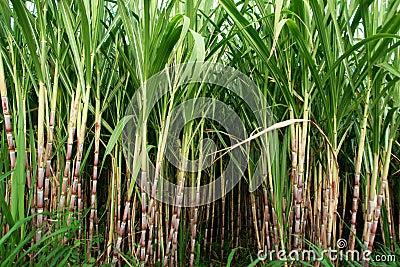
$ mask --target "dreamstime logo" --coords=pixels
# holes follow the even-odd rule
[[[137,176],[136,182],[141,188],[161,202],[184,207],[191,207],[211,203],[231,191],[244,174],[247,167],[249,147],[247,144],[238,144],[249,136],[239,115],[227,104],[222,99],[218,99],[208,96],[198,96],[190,99],[178,98],[180,90],[197,84],[200,88],[207,86],[217,88],[226,96],[233,95],[242,99],[252,113],[246,115],[254,117],[257,123],[257,130],[264,129],[273,124],[273,118],[264,97],[253,81],[247,76],[235,69],[218,63],[202,62],[192,62],[167,68],[148,79],[132,98],[125,115],[126,122],[123,132],[123,145],[125,158],[131,173],[138,174],[141,168],[142,174]],[[201,146],[199,160],[192,160],[182,157],[180,134],[184,126],[192,120],[202,118],[215,121],[221,125],[224,129],[223,133],[219,133],[230,140],[226,145],[229,149],[220,147],[229,157],[229,161],[220,176],[207,184],[196,187],[180,187],[166,179],[162,175],[161,167],[153,164],[149,157],[147,149],[143,149],[143,136],[147,131],[147,124],[150,115],[158,103],[164,101],[170,108],[164,121],[158,153],[165,156],[168,161],[181,171],[190,172],[198,172],[204,170],[212,165],[217,155],[217,146],[213,140],[206,138],[200,142]],[[267,161],[262,148],[259,160],[256,166],[253,177],[248,178],[250,191],[254,191],[261,185],[265,175]],[[271,137],[268,141],[272,161],[274,154],[274,147],[270,141],[275,139]],[[266,145],[267,139],[260,140],[262,145]],[[177,194],[183,198],[177,201]],[[270,135],[276,134],[271,131]]]
[[[395,255],[376,255],[372,258],[372,251],[366,250],[360,252],[356,250],[349,250],[343,251],[347,246],[347,241],[341,238],[337,240],[336,245],[336,249],[326,249],[319,251],[307,249],[301,250],[292,250],[288,252],[284,250],[277,251],[273,250],[267,252],[267,249],[258,251],[257,256],[259,260],[263,261],[267,260],[272,261],[276,259],[282,261],[321,261],[326,258],[333,262],[338,261],[366,261],[371,260],[377,262],[395,262],[396,260]]]

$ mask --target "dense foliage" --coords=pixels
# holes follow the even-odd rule
[[[255,0],[184,1],[172,0],[38,0],[34,1],[0,0],[0,89],[2,105],[0,118],[0,266],[88,264],[198,266],[284,264],[275,257],[261,262],[257,257],[258,252],[313,249],[319,253],[324,249],[337,248],[337,240],[346,241],[348,250],[372,250],[372,256],[363,263],[376,264],[374,256],[394,254],[400,260],[398,245],[400,238],[400,141],[399,137],[400,115],[400,0],[361,0],[307,0],[277,1]],[[128,168],[123,151],[121,137],[126,109],[131,98],[144,82],[166,67],[194,61],[205,61],[223,64],[237,69],[252,79],[268,104],[276,123],[274,129],[249,140],[248,166],[239,184],[230,192],[217,201],[198,207],[183,208],[159,202],[134,181],[146,174],[145,152],[157,167],[156,171],[176,184],[197,187],[212,181],[222,173],[230,156],[220,152],[211,166],[200,172],[187,172],[173,166],[164,155],[171,110],[186,100],[197,97],[215,98],[232,108],[251,134],[261,133],[266,127],[258,124],[250,107],[239,97],[219,86],[195,84],[171,90],[154,107],[135,143],[132,168]],[[195,119],[183,128],[179,147],[184,158],[196,159],[203,156],[199,145],[204,138],[212,139],[220,151],[226,149],[229,138],[220,124],[210,119]],[[256,162],[260,162],[265,181],[256,191],[249,192],[249,180],[254,174]],[[310,261],[301,264],[342,265],[325,257],[322,262]],[[361,263],[346,261],[357,266]]]

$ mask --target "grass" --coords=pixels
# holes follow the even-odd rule
[[[0,266],[40,264],[49,265],[81,265],[174,266],[313,265],[380,265],[375,255],[399,255],[399,237],[400,114],[399,1],[271,1],[254,0],[184,1],[57,0],[37,1],[0,0],[0,91],[2,102],[0,118]],[[173,76],[164,84],[166,93],[151,105],[152,91],[139,89],[143,86],[151,86],[152,76],[168,68],[193,61],[218,63],[234,68],[250,78],[264,100],[259,103],[244,102],[247,90],[240,83],[233,92],[219,85],[199,82],[177,86],[180,80]],[[249,136],[238,141],[220,122],[203,116],[190,121],[181,130],[172,149],[180,153],[174,165],[168,157],[174,120],[173,110],[188,100],[203,97],[216,99],[228,106],[240,119]],[[347,240],[348,250],[372,251],[372,256],[364,262],[340,261],[302,261],[257,260],[257,251],[336,249],[337,240]],[[229,188],[230,178],[223,175],[240,141],[247,160],[242,179],[232,190],[216,201],[211,202],[201,198],[202,186],[221,177],[221,189]],[[124,115],[137,91],[141,93],[137,102],[142,113],[137,117],[139,124],[129,139],[131,154],[124,153],[124,131],[132,118]],[[177,186],[176,194],[170,197],[171,205],[161,202],[157,193],[165,179]],[[193,187],[191,202],[207,204],[181,208],[183,187]],[[201,143],[206,138],[213,141],[217,153],[204,170],[195,160],[207,159],[211,143]],[[207,113],[213,118],[219,115],[228,117],[223,109],[209,106]],[[197,105],[187,115],[202,111]],[[209,197],[218,193],[211,187]],[[155,183],[145,183],[150,176]]]

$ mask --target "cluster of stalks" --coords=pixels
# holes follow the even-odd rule
[[[251,263],[259,251],[270,254],[260,264],[278,260],[279,250],[336,249],[339,241],[347,240],[347,247],[342,251],[369,250],[379,253],[377,243],[394,253],[400,241],[399,155],[400,101],[400,1],[394,1],[232,1],[162,1],[54,0],[40,1],[0,0],[0,86],[1,102],[0,129],[0,261],[4,265],[40,262],[133,265],[149,266],[224,265],[234,259],[238,266]],[[232,66],[252,79],[265,100],[258,110],[246,105],[241,97],[213,84],[189,84],[175,87],[173,77],[167,93],[151,108],[144,100],[139,108],[149,116],[140,118],[139,130],[132,136],[131,154],[124,153],[121,136],[126,123],[125,113],[134,94],[155,74],[168,67],[194,61],[209,61]],[[229,161],[229,140],[234,138],[217,122],[202,117],[189,122],[182,129],[178,146],[179,166],[174,166],[166,156],[169,144],[172,110],[184,101],[200,97],[214,98],[226,104],[238,115],[251,137],[241,143],[248,149],[247,165],[240,181],[232,190],[213,202],[201,199],[201,187],[221,177],[219,188],[224,192],[231,178],[223,175]],[[177,185],[170,204],[163,203],[158,196],[163,178]],[[202,145],[205,138],[212,139],[218,151],[208,168],[193,163],[208,161],[209,148]],[[182,207],[186,187],[194,188],[190,207]],[[252,187],[252,181],[258,174],[263,181],[257,189]],[[212,186],[207,195],[210,199],[217,193]],[[141,99],[152,93],[143,89]],[[270,124],[269,115],[279,124]],[[305,259],[317,266],[323,263]],[[363,259],[366,265],[374,258]]]

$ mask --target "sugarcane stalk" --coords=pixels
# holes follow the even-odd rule
[[[346,214],[347,195],[347,187],[346,185],[343,189],[343,193],[342,198],[343,203],[342,218],[344,218]],[[339,232],[339,238],[342,238],[343,229],[344,223],[343,221],[340,221]],[[348,174],[345,174],[345,184],[347,184],[348,178]]]
[[[223,260],[224,256],[224,251],[225,231],[225,208],[226,204],[225,199],[226,201],[225,190],[225,179],[224,175],[221,175],[221,190],[222,194],[221,203],[221,234],[220,232],[221,240],[221,260]],[[221,173],[223,172],[222,159],[220,162],[220,169]],[[253,216],[255,212],[256,211],[254,211]]]
[[[252,237],[252,229],[253,231],[252,222],[252,217],[250,213],[249,215],[249,210],[251,211],[251,204],[250,206],[249,204],[249,199],[247,195],[246,194],[244,201],[244,210],[245,224],[245,228],[249,229],[248,230],[249,236]],[[250,207],[250,209],[249,209],[249,205]]]
[[[69,208],[69,212],[67,224],[69,224],[72,217],[75,206],[76,203],[78,211],[78,220],[81,219],[83,207],[82,194],[81,178],[80,173],[84,147],[84,139],[86,131],[86,126],[88,110],[89,105],[90,87],[88,84],[86,87],[86,92],[84,92],[84,97],[83,108],[79,108],[79,114],[81,114],[81,121],[78,120],[79,124],[78,131],[79,132],[77,146],[77,150],[75,164],[74,175],[71,194],[71,199]],[[79,228],[78,233],[78,238],[80,238],[82,234],[81,230],[83,229]]]
[[[327,185],[328,201],[328,206],[326,232],[327,230],[326,236],[327,234],[327,245],[330,250],[331,247],[331,239],[333,223],[333,216],[334,208],[332,204],[333,204],[334,199],[335,189],[333,185],[334,183],[333,172],[332,167],[333,169],[331,155],[328,150],[327,152],[328,170],[328,175],[327,173],[328,179]]]
[[[265,180],[268,176],[268,185],[271,199],[272,209],[271,207],[272,219],[272,223],[274,246],[276,253],[279,249],[279,237],[283,241],[283,231],[279,231],[278,222],[275,208],[276,202],[273,181],[272,165],[272,161],[270,151],[270,146],[268,136],[266,133],[264,136],[265,156],[266,154],[265,161],[262,161],[263,167],[263,176]],[[270,244],[270,236],[269,238],[270,233],[268,228],[270,224],[269,223],[270,218],[269,217],[269,210],[268,203],[267,188],[263,182],[264,203],[265,207],[264,212],[264,222],[265,224],[268,247],[268,251],[271,249]],[[259,250],[265,249],[265,243],[263,245]],[[264,119],[266,121],[269,119],[265,116]],[[268,113],[263,115],[268,116]],[[266,168],[265,163],[267,166]]]
[[[54,132],[55,119],[57,99],[58,89],[59,67],[59,61],[57,60],[54,73],[54,81],[53,85],[51,101],[50,106],[50,118],[47,122],[48,127],[47,128],[47,133],[48,139],[47,137],[46,152],[46,162],[45,185],[45,189],[44,196],[45,206],[46,212],[50,207],[49,195],[50,187],[50,176],[52,172],[51,163],[52,156],[53,152]]]
[[[146,171],[142,170],[141,173],[141,213],[142,211],[141,218],[141,231],[140,246],[141,244],[140,251],[140,261],[142,262],[142,266],[143,266],[147,263],[146,258],[146,237],[147,223],[146,202],[147,198],[146,193],[144,189],[147,185],[146,181],[147,179],[147,175]],[[143,150],[142,153],[144,153]]]
[[[29,148],[28,146],[25,153],[26,154],[25,159],[25,164],[27,184],[28,191],[33,193],[34,196],[34,186],[32,189],[32,185],[31,166],[30,153],[28,152]],[[31,213],[32,215],[35,214],[35,207],[34,198],[32,198],[31,197],[29,206],[30,204]],[[32,224],[30,225],[36,225],[36,219],[34,218],[32,218]]]
[[[180,222],[181,210],[181,206],[184,200],[183,199],[183,189],[185,182],[186,178],[186,174],[184,171],[180,171],[180,177],[178,185],[176,200],[176,205],[174,208],[174,212],[172,221],[171,226],[173,226],[172,246],[171,253],[171,257],[170,266],[174,266],[175,262],[175,260],[177,260],[175,253],[177,250],[177,242]],[[188,168],[184,168],[185,171]],[[185,164],[187,163],[182,163]]]
[[[203,150],[203,146],[200,146],[199,152],[198,167],[196,181],[194,181],[194,175],[192,181],[192,186],[196,185],[195,200],[194,207],[191,207],[191,211],[193,212],[191,226],[191,246],[190,263],[189,261],[190,266],[194,266],[195,248],[197,232],[198,215],[200,202],[200,196],[201,176],[201,172],[203,168],[203,161],[204,157],[203,156],[204,152]],[[204,139],[203,138],[204,127],[204,123],[202,123],[200,129],[200,140]],[[193,147],[191,151],[194,151]],[[233,232],[233,227],[232,230]]]
[[[271,251],[271,240],[269,230],[269,224],[270,219],[269,212],[269,206],[267,190],[265,185],[263,182],[262,189],[263,187],[264,205],[264,220],[263,231],[261,232],[265,232],[265,236],[266,244],[264,242],[263,246],[263,250],[266,247],[268,251]]]
[[[4,122],[6,133],[7,145],[9,154],[10,162],[10,166],[11,172],[9,181],[12,181],[14,176],[14,172],[16,160],[15,145],[12,132],[13,132],[11,121],[11,116],[10,112],[6,86],[4,70],[3,61],[3,57],[0,52],[0,91],[2,103],[2,110],[4,118]],[[11,195],[11,182],[7,184],[6,196],[5,197],[7,202],[8,198],[7,193]],[[8,225],[4,225],[2,228],[2,235],[3,237],[8,230]]]
[[[263,222],[264,224],[263,217],[263,212],[262,208],[257,208],[258,227],[259,231],[260,241],[260,245],[263,249],[265,247],[264,243],[265,243],[263,232]],[[256,203],[257,207],[262,207],[263,205],[263,199],[262,194],[258,191],[256,195]]]
[[[304,188],[303,180],[305,167],[305,162],[307,142],[308,130],[308,122],[310,109],[309,104],[309,94],[310,96],[309,88],[305,88],[304,103],[303,107],[304,107],[303,117],[304,121],[302,126],[300,127],[299,136],[300,134],[299,147],[299,160],[298,165],[299,169],[297,179],[297,193],[295,188],[296,205],[295,208],[296,212],[295,217],[295,238],[294,245],[295,249],[299,249],[300,239],[300,235],[302,234],[301,219],[301,210],[304,206],[303,200],[304,196],[303,197],[304,192],[303,188]]]
[[[216,202],[212,202],[211,215],[211,221],[210,238],[210,244],[214,243],[213,242],[214,231],[215,219],[215,210]],[[211,256],[212,248],[211,244],[209,247],[209,257]],[[215,187],[213,187],[212,190],[212,194],[214,197],[215,191]],[[213,173],[215,174],[215,168]]]
[[[329,197],[328,183],[325,178],[323,182],[322,195],[322,200],[323,198],[322,205],[322,219],[320,235],[321,237],[321,244],[322,248],[327,248],[327,244],[326,229],[328,221],[328,220],[327,216],[328,212]],[[324,171],[322,175],[324,176],[326,175]]]
[[[253,225],[256,237],[256,243],[259,251],[263,249],[261,246],[259,232],[257,220],[256,207],[254,192],[250,194],[251,206],[253,222]]]
[[[225,180],[223,174],[221,177],[221,189],[222,193],[221,204],[221,260],[225,259],[224,258],[224,251],[225,233],[225,198]],[[222,171],[222,160],[221,162],[221,173]],[[257,227],[257,221],[255,226]]]
[[[114,235],[118,235],[120,233],[121,227],[121,210],[122,194],[121,189],[122,191],[121,184],[122,186],[121,176],[119,175],[117,175],[117,179],[116,184],[117,185],[116,190],[116,211],[115,216],[116,226],[116,230]],[[118,251],[114,251],[113,260],[114,261],[117,257],[119,255]],[[118,170],[117,174],[121,173],[120,172],[120,163],[121,161],[118,157]],[[127,219],[127,213],[124,212],[126,217]],[[121,245],[120,243],[120,248],[122,249]],[[129,211],[129,206],[127,208]]]
[[[9,108],[9,103],[7,93],[5,80],[4,75],[4,70],[2,57],[0,54],[0,90],[2,101],[2,110],[4,118],[4,121],[7,139],[8,149],[10,156],[10,163],[11,170],[14,170],[15,166],[16,159],[15,154],[15,145],[13,139],[12,131],[11,116]],[[13,175],[13,173],[10,174]]]
[[[42,229],[44,217],[42,213],[43,213],[43,205],[44,177],[44,152],[45,154],[44,147],[44,120],[45,98],[45,87],[44,83],[39,83],[39,96],[38,119],[38,141],[37,148],[38,153],[37,157],[38,163],[38,177],[36,193],[37,193],[37,198],[36,209],[38,214],[37,217],[37,224],[36,239],[35,237],[36,243],[40,241],[42,234]]]
[[[295,212],[296,202],[297,185],[298,179],[297,179],[298,157],[298,129],[299,129],[298,125],[296,125],[292,124],[291,126],[290,124],[291,142],[291,178],[293,186],[291,188],[291,203],[292,203],[289,213],[290,211],[289,218],[289,229],[293,229],[294,216]],[[294,108],[290,107],[290,116],[294,118],[294,114],[293,109]],[[288,243],[288,247],[291,248],[292,246],[292,238],[289,238]]]
[[[311,183],[307,182],[309,181],[309,176],[312,167],[310,163],[310,146],[307,146],[307,153],[306,166],[307,166],[305,175],[304,186],[305,190],[304,191],[304,204],[302,210],[302,217],[301,222],[302,220],[302,226],[301,224],[302,229],[307,229],[306,226],[308,220],[309,212],[311,212],[311,207],[310,194],[309,194],[311,187]],[[305,248],[305,241],[303,237],[301,244],[301,248]],[[310,136],[308,136],[308,144],[310,144]]]
[[[132,207],[130,210],[129,217],[128,215],[128,220],[127,224],[128,224],[127,228],[128,246],[129,251],[131,251],[133,257],[135,255],[134,251],[135,237],[135,230],[134,232],[135,222],[136,213],[137,203],[137,194],[134,194]]]
[[[118,148],[117,146],[114,150],[114,155],[111,159],[111,166],[112,170],[111,175],[111,188],[111,192],[109,192],[109,202],[110,210],[107,217],[108,218],[107,227],[108,225],[107,242],[106,240],[107,246],[107,262],[109,262],[110,258],[109,258],[111,253],[113,241],[114,241],[115,215],[115,209],[116,189],[117,171],[116,160],[116,156],[118,152]]]
[[[148,223],[147,220],[147,195],[145,189],[149,185],[147,184],[148,178],[147,153],[147,118],[148,114],[147,107],[146,86],[145,86],[141,92],[142,115],[141,120],[141,149],[140,153],[141,159],[141,173],[140,171],[141,179],[141,204],[142,209],[141,222],[140,256],[140,260],[143,266],[147,263],[146,246],[146,235]],[[147,16],[146,9],[148,12],[148,4],[150,3],[145,2],[145,12]],[[146,27],[147,31],[149,29]],[[147,57],[144,58],[147,60]]]
[[[210,220],[210,214],[211,204],[210,202],[212,194],[212,187],[209,187],[208,198],[205,215],[205,220],[206,224],[204,236],[204,241],[203,248],[205,252],[207,249],[207,242],[209,230]],[[211,173],[213,168],[214,167],[211,167]]]
[[[126,231],[126,223],[131,221],[128,218],[130,211],[132,194],[134,193],[133,186],[131,183],[131,175],[127,175],[127,191],[124,208],[123,214],[122,221],[120,220],[118,216],[117,215],[118,235],[116,246],[116,249],[114,253],[113,262],[116,263],[118,259],[117,260],[118,251],[121,250],[121,246],[123,237]],[[134,153],[133,160],[128,159],[128,162],[134,162],[134,161],[138,156],[140,152],[139,153],[140,146],[136,145]],[[139,135],[135,133],[135,144],[139,144],[138,143],[139,139]],[[118,204],[118,209],[120,208],[120,204]],[[129,225],[128,227],[128,232],[130,231]],[[136,199],[136,194],[135,196],[135,201]]]
[[[158,223],[158,231],[157,231],[159,242],[157,253],[157,262],[160,262],[160,264],[163,256],[164,256],[163,254],[165,246],[164,243],[164,236],[163,217],[164,215],[163,210],[163,206],[162,204],[158,204],[159,207],[157,211]]]
[[[150,253],[153,261],[152,264],[156,264],[157,261],[157,257],[159,257],[161,244],[160,245],[161,238],[159,226],[159,219],[160,221],[159,212],[159,206],[161,206],[157,203],[156,202],[155,209],[155,216],[154,235],[154,244],[156,248],[153,252],[153,249]]]
[[[279,250],[280,242],[280,233],[279,228],[275,207],[273,207],[271,208],[272,218],[272,228],[274,244],[275,252],[278,252]],[[281,244],[283,249],[283,239],[281,239]]]
[[[241,189],[241,184],[239,181],[238,186],[238,194],[237,211],[237,221],[236,226],[237,224],[236,235],[236,242],[235,246],[238,247],[239,245],[239,240],[241,225]]]
[[[148,213],[149,221],[149,239],[147,249],[147,254],[151,255],[153,254],[152,239],[155,221],[155,206],[157,205],[156,198],[155,200],[158,185],[158,181],[160,176],[162,166],[162,162],[161,158],[160,158],[156,165],[155,175],[154,182],[151,193],[151,197],[149,205]],[[158,152],[157,154],[159,158],[163,153]]]
[[[367,126],[368,114],[371,89],[370,85],[371,83],[371,79],[372,78],[368,77],[368,83],[367,92],[365,100],[363,118],[361,126],[360,139],[359,139],[357,155],[355,167],[354,189],[353,193],[352,208],[351,214],[352,214],[350,231],[351,229],[351,234],[349,237],[349,250],[354,250],[355,241],[356,233],[356,222],[358,207],[359,190],[359,186],[361,171],[365,142]]]
[[[373,167],[371,177],[371,181],[369,185],[368,203],[367,214],[367,219],[365,220],[364,229],[363,239],[364,245],[367,249],[369,247],[370,239],[374,237],[374,233],[371,237],[372,230],[375,230],[374,221],[374,211],[376,207],[377,203],[377,191],[376,193],[377,187],[378,174],[379,166],[379,156],[377,152],[373,153]]]
[[[304,160],[303,155],[304,157],[302,148],[304,147],[303,142],[304,140],[301,138],[299,141],[299,152],[300,150],[299,159],[299,171],[296,178],[297,181],[294,186],[295,186],[294,190],[295,194],[295,217],[294,238],[294,242],[293,244],[295,249],[299,249],[299,243],[301,228],[301,207],[302,203],[303,185],[303,164]],[[304,135],[304,131],[305,130],[301,131],[302,127],[300,127],[300,132],[302,132],[302,136]]]
[[[43,222],[46,218],[43,214],[44,208],[44,179],[45,173],[44,166],[45,168],[44,162],[46,157],[46,153],[44,145],[45,139],[45,133],[44,129],[45,123],[45,116],[46,104],[45,104],[47,93],[47,89],[43,79],[43,75],[45,75],[46,71],[47,52],[46,49],[46,35],[45,37],[46,25],[47,5],[45,1],[42,7],[42,16],[39,16],[40,30],[40,52],[41,74],[39,74],[38,117],[38,133],[37,148],[38,154],[37,158],[38,164],[37,197],[36,209],[38,214],[37,219],[37,223],[36,242],[39,242],[41,238]]]
[[[394,247],[395,237],[393,234],[395,231],[393,227],[394,227],[393,220],[393,213],[391,207],[391,201],[390,195],[389,186],[386,186],[385,195],[385,201],[386,211],[388,215],[388,222],[387,220],[389,232],[390,245],[393,250],[394,250]]]
[[[393,141],[393,140],[392,136],[388,141],[388,145],[385,158],[384,160],[384,164],[382,173],[381,178],[380,191],[377,200],[376,206],[374,212],[373,224],[370,230],[370,236],[368,246],[368,250],[372,251],[372,249],[374,242],[376,234],[378,223],[379,220],[381,216],[381,211],[382,203],[384,199],[385,191],[386,191],[387,179],[389,171],[391,157],[391,153]],[[385,205],[389,205],[390,201],[387,201]],[[388,213],[388,217],[390,217],[390,213]]]
[[[191,234],[191,247],[190,262],[190,266],[194,266],[195,248],[196,239],[197,231],[198,216],[200,200],[200,178],[198,178],[198,180],[196,190],[195,204],[193,218],[193,224]]]
[[[314,202],[314,207],[315,221],[314,219],[315,225],[315,243],[321,246],[322,245],[321,238],[321,224],[323,216],[322,217],[321,210],[323,209],[322,204],[323,206],[322,194],[322,190],[323,186],[322,177],[323,174],[322,169],[322,164],[318,162],[316,173],[317,177],[318,178],[313,180],[317,183],[313,185],[317,188],[317,197]]]
[[[95,129],[95,134],[94,155],[93,168],[92,179],[92,183],[90,203],[91,211],[90,209],[89,222],[88,245],[87,250],[88,258],[91,258],[91,253],[92,243],[94,228],[95,227],[94,223],[96,219],[97,209],[97,189],[98,173],[99,155],[100,143],[101,123],[100,100],[100,89],[98,86],[96,101],[96,106]]]
[[[233,244],[235,239],[235,230],[234,225],[235,221],[234,208],[234,196],[233,191],[232,189],[232,194],[230,196],[230,218],[231,226],[230,224],[231,241],[230,239],[231,244]]]
[[[70,110],[71,110],[69,123],[68,126],[68,135],[66,155],[65,166],[63,174],[63,177],[61,189],[61,193],[59,205],[59,210],[62,211],[65,206],[67,197],[67,192],[70,187],[71,181],[70,182],[71,176],[71,170],[70,172],[71,167],[72,153],[74,138],[76,128],[75,124],[78,111],[77,110],[77,100],[80,96],[80,87],[78,84],[77,88],[76,95],[72,95],[71,105]]]

